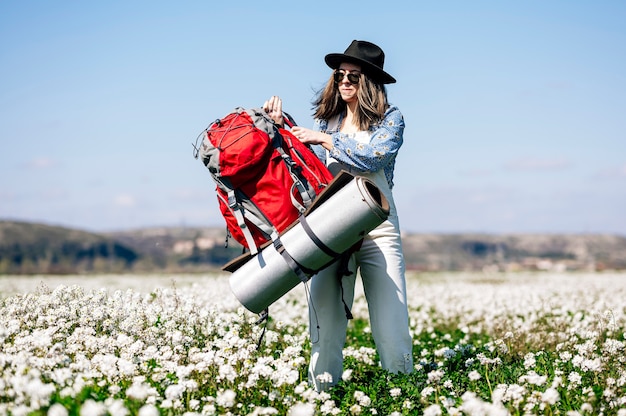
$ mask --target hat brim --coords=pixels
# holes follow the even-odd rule
[[[360,65],[363,71],[364,72],[375,80],[385,84],[396,83],[396,79],[385,71],[365,60],[352,56],[339,53],[333,53],[325,56],[325,61],[328,66],[333,69],[337,69],[343,62],[348,62]]]

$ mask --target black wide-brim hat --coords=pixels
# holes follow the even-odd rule
[[[375,80],[384,84],[396,83],[395,78],[383,70],[385,55],[381,48],[370,42],[365,41],[353,40],[343,54],[339,53],[333,53],[325,56],[325,61],[330,68],[337,69],[342,62],[348,62],[360,65],[363,72]]]

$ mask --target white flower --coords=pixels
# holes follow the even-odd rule
[[[520,382],[526,382],[533,385],[540,386],[544,385],[545,384],[547,380],[547,376],[541,376],[535,372],[531,370],[528,374],[524,375],[523,375],[519,378]]]
[[[605,353],[609,355],[614,355],[621,352],[625,349],[625,345],[624,342],[618,340],[612,339],[607,339],[604,343],[602,348]]]
[[[234,381],[237,376],[237,374],[235,370],[232,365],[228,364],[224,364],[220,366],[219,371],[219,378],[221,379],[225,379],[231,382],[235,382]]]
[[[542,396],[541,400],[545,403],[550,405],[554,405],[555,404],[560,400],[560,396],[558,392],[555,388],[548,388],[543,394],[542,392]]]
[[[438,384],[444,375],[444,372],[441,370],[435,370],[428,373],[428,381],[426,381],[430,384]]]
[[[37,403],[47,403],[50,396],[55,390],[54,385],[50,384],[43,383],[39,378],[28,381],[24,389],[24,393],[29,397],[32,402]]]
[[[147,405],[144,405],[139,409],[138,416],[159,416],[159,411],[155,406],[150,404],[145,404]]]
[[[427,398],[431,395],[436,392],[436,390],[435,388],[431,386],[427,386],[420,393],[422,398]]]
[[[185,387],[183,385],[179,384],[174,384],[169,386],[168,386],[165,391],[165,395],[166,399],[173,400],[180,399],[185,391]]]
[[[535,357],[533,353],[530,352],[526,354],[524,358],[524,367],[527,369],[532,368],[536,365],[536,361]]]
[[[350,413],[354,415],[358,415],[361,414],[362,409],[360,405],[358,404],[353,404],[350,408]]]
[[[108,403],[107,408],[108,412],[110,416],[126,416],[130,413],[128,409],[125,407],[123,400],[116,399],[111,402],[112,403],[105,402]]]
[[[371,398],[361,391],[356,390],[354,394],[354,398],[357,400],[359,405],[365,407],[369,407],[371,404]]]
[[[342,380],[344,381],[348,381],[351,379],[353,371],[352,369],[346,369],[342,374]]]
[[[62,405],[58,403],[55,403],[50,407],[48,411],[47,416],[67,416],[68,414],[68,410]]]
[[[596,358],[594,359],[586,359],[581,363],[580,368],[584,371],[590,371],[594,372],[599,373],[602,371],[603,366],[600,358]]]
[[[344,348],[343,353],[344,358],[347,357],[354,357],[356,360],[368,365],[374,365],[374,359],[376,352],[375,348],[367,347],[363,347],[363,346],[356,349],[353,347],[348,347]]]
[[[498,338],[495,342],[495,344],[498,350],[501,354],[508,354],[509,350],[508,346],[506,344],[503,340],[499,339]]]
[[[315,412],[315,407],[310,403],[298,403],[289,409],[288,416],[314,416]]]
[[[80,416],[106,416],[107,410],[104,404],[95,401],[91,399],[87,399],[82,405],[80,409]]]
[[[331,383],[333,382],[333,378],[331,374],[327,372],[325,372],[316,376],[317,381],[318,381],[321,383]]]
[[[236,393],[232,390],[229,389],[221,392],[218,392],[216,401],[218,405],[225,408],[229,408],[235,405],[235,403]]]
[[[432,404],[423,411],[423,416],[438,416],[442,415],[442,411],[439,405]]]
[[[261,416],[274,415],[278,414],[278,410],[272,407],[255,407],[254,411],[253,412],[248,414],[248,416]],[[183,416],[187,416],[186,414]]]
[[[468,374],[468,378],[472,381],[476,381],[481,379],[481,376],[479,372],[475,370],[473,370]]]
[[[568,390],[571,387],[575,387],[580,385],[582,381],[582,376],[577,372],[573,371],[567,377],[570,384],[570,386],[568,386]]]
[[[401,388],[392,388],[390,391],[390,395],[395,398],[400,396],[402,393],[402,392]]]
[[[145,399],[150,393],[151,387],[147,384],[140,382],[135,381],[126,391],[127,397],[141,401],[145,400]]]
[[[332,400],[325,400],[320,407],[320,410],[322,414],[335,414],[335,411],[340,409],[337,409],[334,401]]]

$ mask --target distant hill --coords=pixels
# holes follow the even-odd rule
[[[243,248],[233,240],[225,247],[226,233],[224,228],[187,228],[175,227],[149,228],[106,233],[95,233],[55,226],[23,222],[0,221],[0,274],[138,272],[200,272],[218,269],[230,260],[242,253]],[[409,234],[402,235],[407,269],[421,271],[479,270],[498,271],[537,270],[626,270],[626,237],[612,235],[584,234],[566,235],[546,234]]]
[[[622,236],[593,234],[415,234],[410,234],[403,237],[403,242],[407,265],[409,269],[437,271],[438,270],[492,270],[497,271],[542,270],[548,271],[626,269],[626,238]]]
[[[221,228],[158,227],[121,231],[103,234],[125,245],[142,254],[148,261],[142,262],[139,266],[147,270],[182,271],[200,271],[209,269],[217,269],[232,259],[243,253],[243,247],[234,240],[230,238],[226,247],[226,228]]]
[[[111,238],[101,235],[78,230],[49,225],[21,222],[0,221],[0,273],[23,273],[27,274],[40,273],[81,273],[95,271],[117,272],[131,269],[141,256],[139,252]]]

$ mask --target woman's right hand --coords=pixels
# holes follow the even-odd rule
[[[308,145],[317,144],[321,144],[325,149],[331,150],[333,146],[332,137],[331,135],[317,131],[298,126],[294,126],[291,130],[292,134],[297,138],[303,143]]]
[[[277,96],[273,96],[263,104],[263,109],[278,126],[283,127],[284,124],[282,108],[282,100]]]

